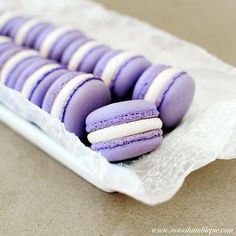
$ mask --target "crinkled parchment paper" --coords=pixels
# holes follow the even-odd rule
[[[236,68],[224,63],[208,53],[203,49],[193,44],[186,42],[160,30],[130,17],[121,15],[115,12],[109,11],[94,2],[79,0],[42,0],[38,1],[8,0],[8,6],[16,6],[23,13],[38,16],[56,23],[77,27],[92,37],[115,48],[130,49],[144,55],[154,63],[166,63],[183,69],[193,76],[196,83],[196,93],[192,106],[182,122],[175,130],[166,136],[160,148],[136,160],[119,165],[110,164],[99,154],[92,151],[86,147],[72,134],[65,131],[63,125],[54,118],[22,98],[19,93],[0,85],[0,100],[6,107],[1,106],[0,113],[1,120],[77,173],[98,187],[108,192],[119,191],[147,204],[154,205],[166,201],[172,197],[181,186],[186,176],[191,172],[217,159],[230,159],[236,157]],[[24,120],[28,120],[40,127],[42,131],[35,126]],[[9,108],[19,115],[15,116],[12,112],[9,112]]]

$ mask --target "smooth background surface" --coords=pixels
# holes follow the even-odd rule
[[[236,160],[226,161],[217,161],[191,174],[186,180],[182,188],[173,199],[166,203],[153,207],[148,207],[120,194],[108,194],[100,191],[67,169],[5,126],[0,124],[0,216],[0,235],[151,235],[152,228],[204,227],[215,228],[234,228],[236,234]],[[155,25],[178,36],[199,44],[229,63],[236,65],[236,16],[235,12],[236,6],[236,1],[222,0],[148,0],[124,1],[99,0],[109,7],[150,22]]]

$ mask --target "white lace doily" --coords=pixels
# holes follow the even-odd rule
[[[55,158],[98,187],[106,191],[119,191],[147,204],[154,205],[170,199],[178,190],[189,173],[217,159],[228,159],[236,157],[236,68],[224,63],[197,46],[179,39],[171,35],[135,19],[108,10],[93,2],[82,0],[51,0],[49,4],[55,6],[49,10],[48,0],[32,1],[20,0],[9,0],[8,5],[13,7],[15,2],[19,10],[26,14],[36,15],[56,23],[74,25],[92,37],[115,48],[130,49],[144,55],[154,63],[166,63],[187,70],[193,77],[196,83],[196,93],[192,106],[182,122],[175,130],[166,136],[160,148],[136,160],[119,165],[110,164],[100,154],[93,152],[82,144],[74,135],[65,131],[63,125],[54,118],[27,101],[16,92],[0,85],[0,101],[6,106],[25,119],[33,122],[39,126],[45,133],[29,123],[22,120],[7,112],[4,107],[0,106],[0,119],[32,141]],[[23,127],[28,127],[22,131]]]

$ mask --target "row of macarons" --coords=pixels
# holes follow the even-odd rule
[[[4,35],[10,37],[16,44],[37,50],[42,57],[48,58],[56,61],[65,66],[70,70],[91,73],[103,78],[105,84],[110,87],[113,97],[119,100],[123,100],[132,89],[137,79],[146,68],[152,64],[143,56],[130,51],[115,50],[88,37],[79,30],[67,27],[59,26],[33,18],[20,15],[14,11],[8,11],[3,11],[0,15],[0,35]],[[120,88],[122,85],[122,91]]]
[[[101,79],[91,74],[80,72],[73,72],[68,70],[63,66],[51,60],[43,58],[36,51],[23,48],[13,44],[7,37],[0,37],[0,78],[2,83],[9,87],[18,91],[27,99],[63,122],[67,130],[77,135],[83,142],[87,142],[86,136],[88,132],[88,139],[91,144],[92,149],[103,154],[110,161],[119,161],[138,156],[151,151],[158,147],[161,143],[162,139],[162,124],[155,104],[142,100],[134,100],[110,104],[111,102],[111,96],[110,91]]]
[[[187,73],[178,69],[165,65],[150,65],[144,57],[138,56],[131,59],[129,58],[124,64],[120,64],[121,58],[125,55],[130,55],[130,52],[120,53],[116,51],[110,51],[99,60],[94,71],[94,75],[102,79],[105,84],[110,88],[113,100],[114,101],[121,100],[138,99],[143,99],[156,104],[158,111],[165,127],[170,128],[174,127],[182,118],[190,106],[194,92],[194,81]],[[9,47],[9,51],[4,53],[6,54],[10,53],[13,56],[8,64],[13,67],[19,63],[23,63],[33,53],[39,55],[36,50],[22,50],[22,47],[18,46],[9,38],[4,36],[0,36],[0,42],[5,44],[4,48]],[[10,87],[13,82],[7,81],[6,75],[2,75],[2,80]],[[23,51],[20,53],[16,51]],[[109,80],[111,84],[109,86]]]
[[[194,92],[194,83],[191,77],[184,71],[165,65],[152,65],[148,59],[143,56],[130,51],[114,50],[87,37],[79,30],[66,27],[58,26],[29,17],[25,17],[13,11],[3,11],[0,15],[0,34],[11,37],[16,44],[37,50],[41,56],[54,60],[65,66],[70,70],[91,73],[101,78],[111,91],[113,101],[119,101],[131,99],[143,99],[155,103],[165,126],[172,127],[176,125],[186,112],[191,103]]]

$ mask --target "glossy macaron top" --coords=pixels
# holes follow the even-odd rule
[[[132,101],[126,101],[117,103],[113,103],[104,107],[100,108],[88,115],[87,119],[86,120],[86,128],[87,132],[91,132],[108,127],[113,125],[117,125],[125,123],[139,120],[154,117],[156,117],[160,114],[157,110],[155,105],[144,100],[138,100],[134,101],[130,100]]]

